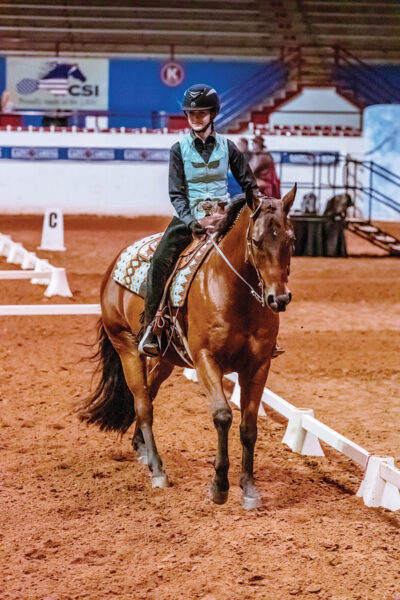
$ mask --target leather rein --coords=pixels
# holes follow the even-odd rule
[[[207,232],[207,235],[212,244],[230,268],[236,275],[250,290],[250,292],[263,307],[265,304],[264,289],[265,285],[255,260],[253,246],[250,233],[252,220],[256,217],[260,210],[262,202],[261,200],[260,202],[254,211],[250,216],[249,224],[247,230],[246,236],[247,252],[250,262],[255,270],[258,280],[258,285],[261,289],[261,293],[258,293],[253,287],[234,267],[216,243],[212,234]]]

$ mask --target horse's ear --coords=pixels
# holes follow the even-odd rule
[[[284,196],[282,200],[284,212],[285,212],[287,216],[292,206],[295,199],[297,188],[297,183],[295,183],[294,187]]]
[[[246,190],[246,200],[247,204],[252,211],[254,212],[254,211],[256,207],[256,200],[253,188],[249,185]]]

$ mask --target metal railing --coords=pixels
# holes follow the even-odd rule
[[[290,175],[290,170],[286,167],[308,167],[296,172],[298,188],[315,194],[320,206],[331,196],[341,193],[346,193],[350,195],[355,205],[355,217],[357,212],[363,214],[364,219],[371,221],[378,206],[384,206],[400,216],[400,176],[375,162],[358,160],[349,156],[342,156],[337,153],[321,152],[316,153],[310,152],[272,152],[282,184],[282,188],[289,189],[293,186],[294,180]]]
[[[266,102],[278,91],[285,88],[288,82],[290,77],[294,77],[294,73],[297,72],[297,51],[291,52],[281,52],[281,56],[278,60],[272,61],[267,64],[246,81],[222,93],[220,97],[221,103],[221,110],[219,115],[216,120],[216,126],[223,129],[230,123],[242,115],[252,110],[256,110],[256,106]]]
[[[365,101],[365,104],[400,103],[400,88],[388,79],[373,66],[362,61],[348,50],[338,46],[334,46],[334,63],[332,75],[333,79],[339,88],[352,90],[356,96]]]

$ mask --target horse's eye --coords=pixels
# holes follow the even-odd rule
[[[287,268],[287,274],[289,277],[290,273],[290,266],[288,263]]]

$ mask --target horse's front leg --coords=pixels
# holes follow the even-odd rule
[[[228,434],[232,421],[232,411],[225,396],[222,383],[222,373],[215,360],[206,353],[204,351],[196,362],[196,369],[200,383],[203,387],[209,398],[213,420],[218,436],[218,448],[214,464],[215,470],[215,476],[211,485],[211,492],[212,500],[218,504],[222,504],[226,502],[228,498],[229,483],[228,476],[229,465],[228,448]]]
[[[242,469],[240,477],[240,485],[243,491],[242,498],[242,502],[245,509],[253,509],[261,506],[261,498],[254,481],[254,451],[257,438],[257,421],[259,406],[269,370],[269,361],[250,379],[246,374],[239,374],[239,382],[241,389],[241,413],[240,436],[242,447]]]

